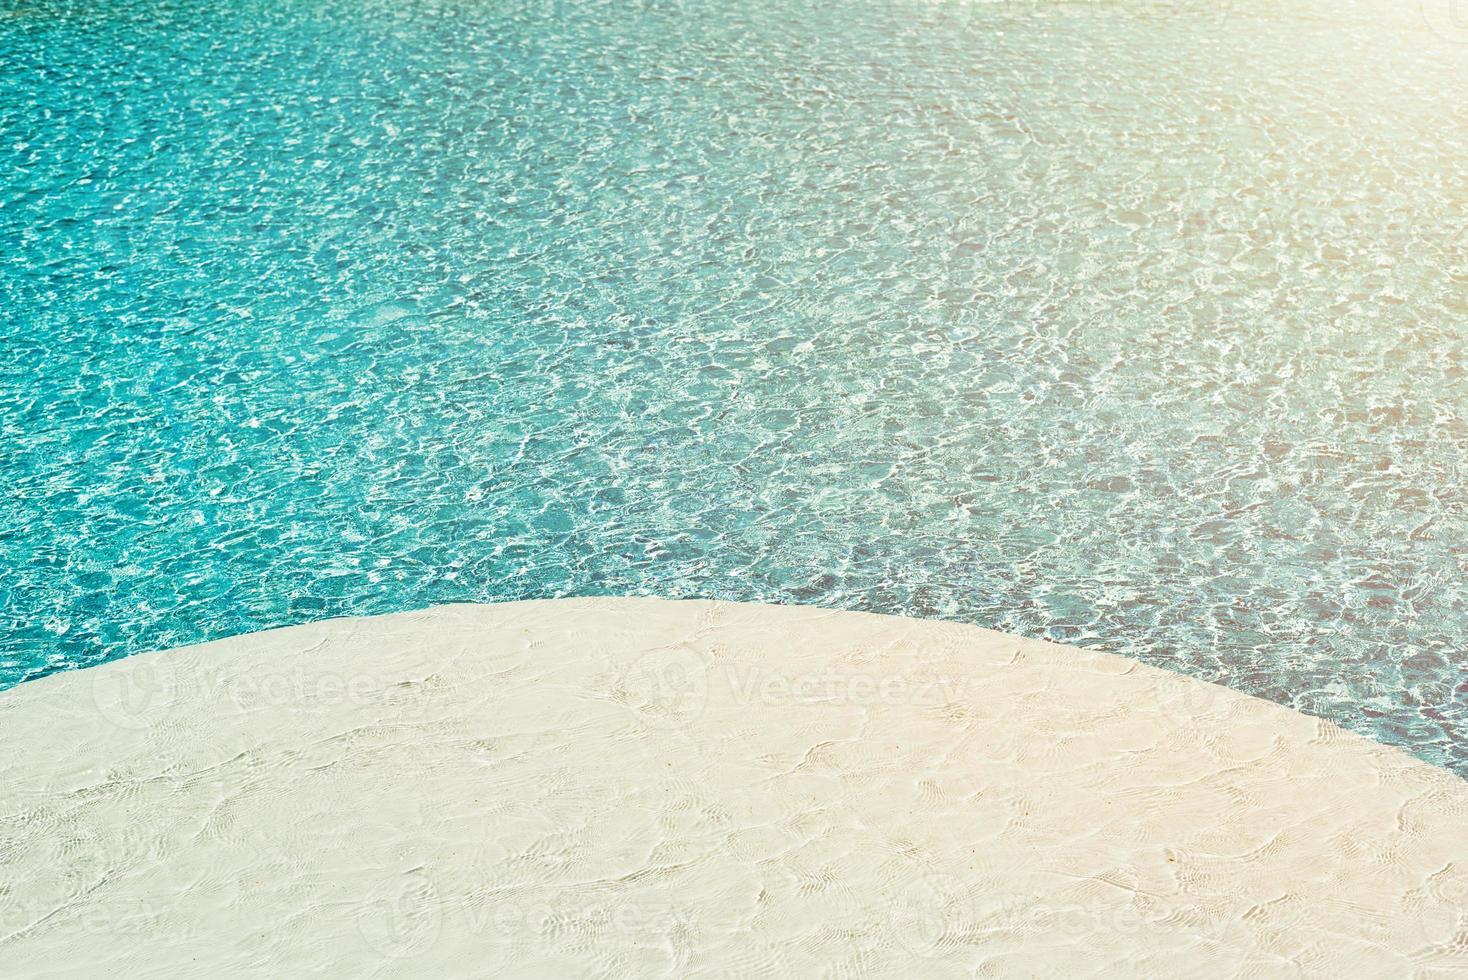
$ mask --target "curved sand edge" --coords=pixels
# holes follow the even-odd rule
[[[8,976],[1066,976],[1461,976],[1468,967],[1468,784],[1448,772],[1274,704],[1114,657],[953,624],[804,608],[642,599],[582,599],[467,606],[282,629],[51,676],[0,695],[0,959]]]

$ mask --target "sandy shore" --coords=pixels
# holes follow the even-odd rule
[[[1468,784],[1449,773],[1281,707],[1117,658],[961,626],[813,609],[622,599],[465,606],[278,630],[52,676],[0,696],[0,963],[6,976],[654,977],[723,976],[862,977],[1448,977],[1468,974]]]

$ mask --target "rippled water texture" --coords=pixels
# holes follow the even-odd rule
[[[227,4],[5,0],[0,18],[0,301],[1,685],[127,654],[305,620],[462,601],[626,592],[808,603],[966,621],[1121,652],[1298,707],[1468,772],[1464,631],[1468,623],[1468,221],[1468,45],[1405,4],[1277,3],[658,2],[500,3],[483,0],[256,0]]]

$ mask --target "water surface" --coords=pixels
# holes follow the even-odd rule
[[[133,653],[291,623],[457,601],[625,593],[807,603],[958,620],[1116,651],[1291,705],[1468,773],[1464,636],[1468,621],[1468,113],[1468,45],[1406,4],[1301,2],[944,3],[897,0],[528,3],[481,0],[245,0],[241,2],[0,2],[0,591],[0,686]]]

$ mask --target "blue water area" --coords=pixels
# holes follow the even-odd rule
[[[2,0],[0,31],[0,686],[139,652],[304,621],[457,602],[606,594],[722,597],[943,617],[1114,651],[1297,707],[1468,773],[1468,375],[1468,39],[1407,3],[1292,0],[971,3],[967,0],[352,0]]]

